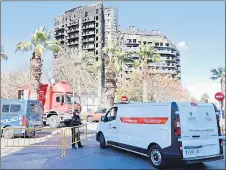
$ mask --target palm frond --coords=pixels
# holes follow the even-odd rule
[[[212,77],[210,77],[210,79],[215,80],[216,80],[220,78],[225,76],[225,68],[220,67],[217,69],[210,69],[211,73],[212,73]]]
[[[40,27],[39,29],[35,30],[35,31],[32,35],[32,42],[36,45],[39,43],[44,43],[49,40],[51,39],[51,33],[48,31],[47,30],[45,27]]]
[[[23,42],[19,42],[16,46],[15,54],[18,50],[19,51],[24,52],[32,50],[32,43],[29,41],[24,42],[26,41],[21,41]]]
[[[59,42],[61,41],[55,40],[49,40],[45,42],[45,47],[51,51],[55,53],[57,53],[63,50],[63,47],[61,43]]]
[[[43,54],[46,50],[44,46],[40,44],[38,44],[37,46],[36,44],[35,51],[39,53],[40,56],[44,55]]]

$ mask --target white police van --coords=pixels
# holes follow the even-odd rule
[[[218,119],[218,110],[214,104],[198,103],[167,102],[165,103],[145,103],[123,104],[117,104],[108,110],[105,116],[102,116],[101,120],[98,125],[96,135],[96,139],[100,144],[100,148],[105,148],[109,145],[122,149],[140,154],[149,157],[152,165],[156,168],[163,168],[170,162],[174,162],[197,163],[207,161],[219,160],[224,158],[223,153],[223,144]]]

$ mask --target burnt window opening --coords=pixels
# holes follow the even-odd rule
[[[89,16],[88,15],[88,12],[85,12],[85,17]]]
[[[98,16],[96,16],[96,20],[98,20]]]

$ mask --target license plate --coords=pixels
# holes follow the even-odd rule
[[[185,149],[185,154],[188,155],[195,155],[200,153],[200,150],[198,149],[187,149],[186,151]]]

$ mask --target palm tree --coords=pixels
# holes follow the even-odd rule
[[[225,90],[223,86],[225,82],[225,68],[220,67],[216,69],[211,69],[210,71],[212,72],[212,76],[211,79],[215,81],[216,80],[220,79],[221,89],[221,90],[225,95]]]
[[[106,75],[105,80],[106,84],[105,85],[105,90],[108,104],[108,107],[111,107],[114,103],[115,96],[117,84],[117,73],[118,73],[122,70],[123,66],[123,64],[129,62],[133,62],[133,60],[131,58],[127,57],[127,53],[123,51],[117,49],[117,45],[112,42],[113,43],[109,43],[106,47],[103,48],[103,52],[107,68],[106,69]]]
[[[201,96],[201,102],[203,102],[208,103],[209,99],[209,95],[205,93]]]
[[[1,45],[1,60],[4,59],[2,60],[7,60],[8,58],[6,54],[4,53],[3,48]]]
[[[156,51],[154,47],[146,45],[142,45],[138,51],[133,51],[132,54],[136,54],[140,57],[137,61],[136,59],[136,66],[138,66],[142,68],[142,73],[143,89],[142,98],[143,102],[148,102],[148,75],[149,77],[148,63],[155,63],[160,61],[160,56]]]
[[[48,50],[52,51],[53,53],[57,53],[62,50],[62,46],[60,42],[51,38],[51,36],[50,32],[45,29],[47,28],[41,27],[39,29],[35,30],[36,31],[32,34],[31,39],[30,41],[22,41],[17,44],[15,52],[20,51],[22,52],[33,51],[33,54],[30,60],[30,76],[29,81],[30,89],[33,94],[31,95],[36,95],[38,90],[41,83],[42,67],[43,63],[42,56],[45,51]]]

